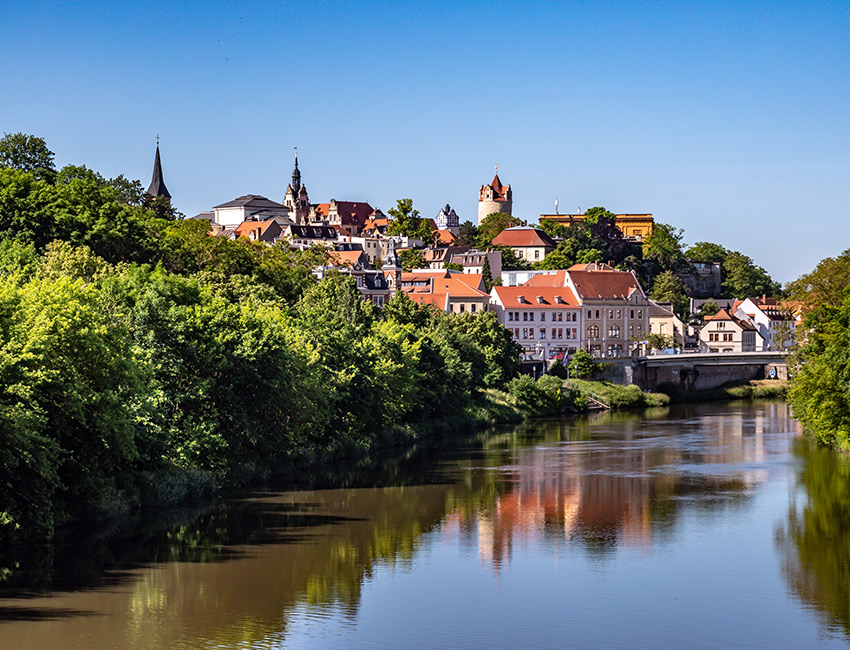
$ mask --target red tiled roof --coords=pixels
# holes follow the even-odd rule
[[[548,247],[555,248],[557,244],[543,231],[535,228],[524,226],[519,226],[511,228],[505,229],[494,238],[491,243],[497,245],[512,247]]]
[[[554,273],[540,274],[530,277],[522,286],[538,286],[561,287],[567,286],[566,271],[562,270]]]
[[[330,260],[334,263],[341,266],[353,266],[359,261],[364,263],[368,266],[368,259],[362,250],[357,250],[353,251],[334,251],[330,253]],[[365,262],[361,258],[361,257],[365,258]]]
[[[756,330],[755,326],[748,322],[740,319],[732,315],[725,309],[721,309],[715,315],[705,316],[704,321],[731,321],[739,325],[742,329],[751,330]]]
[[[479,288],[483,282],[482,276],[478,274],[449,273],[445,271],[421,272],[401,273],[401,283],[406,292],[418,291],[427,287],[404,286],[414,282],[429,282],[430,291],[434,293],[447,293],[453,298],[463,297],[472,298],[482,298],[489,295]]]
[[[341,201],[337,201],[337,210],[339,214],[342,225],[363,225],[374,212],[373,208],[367,203],[363,202]],[[329,217],[330,203],[321,203],[314,206],[315,211],[325,217]]]
[[[237,226],[234,232],[236,237],[245,237],[250,238],[250,233],[259,231],[257,238],[258,239],[275,221],[271,219],[263,221],[246,221]]]
[[[446,229],[437,231],[436,242],[443,244],[453,244],[456,239],[450,230]]]
[[[578,300],[569,287],[538,286],[534,287],[525,286],[509,287],[497,287],[492,288],[504,307],[513,309],[517,308],[526,309],[579,308]]]
[[[597,300],[610,299],[628,299],[635,291],[642,292],[639,283],[633,274],[627,271],[611,270],[574,270],[575,266],[569,270],[569,275],[573,282],[579,295],[583,299]]]

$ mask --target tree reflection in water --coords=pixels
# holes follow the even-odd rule
[[[795,443],[794,454],[803,462],[798,477],[799,494],[804,502],[801,506],[794,498],[791,502],[785,527],[777,529],[777,541],[782,559],[782,571],[789,588],[804,604],[817,612],[825,625],[850,640],[850,459],[839,453],[820,446],[808,439],[802,438]]]

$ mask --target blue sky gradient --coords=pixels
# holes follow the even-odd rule
[[[685,243],[708,240],[748,254],[780,282],[789,281],[850,246],[850,10],[845,3],[731,3],[727,2],[531,3],[253,3],[37,3],[6,6],[0,30],[4,53],[0,130],[44,136],[59,164],[84,164],[110,177],[122,173],[149,183],[156,136],[160,135],[165,179],[177,208],[189,215],[250,192],[281,200],[291,172],[294,145],[312,202],[359,199],[386,210],[400,197],[410,197],[423,215],[433,217],[448,200],[463,219],[476,220],[478,187],[492,178],[494,165],[514,191],[514,215],[530,221],[553,209],[556,196],[562,212],[602,205],[616,212],[652,212],[657,219],[685,230]]]

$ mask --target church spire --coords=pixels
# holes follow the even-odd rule
[[[155,198],[164,197],[170,200],[171,196],[164,182],[159,149],[159,136],[157,136],[157,144],[153,171],[152,180],[147,193]]]
[[[297,147],[295,147],[295,164],[294,169],[292,175],[292,179],[291,186],[294,194],[297,198],[301,185],[301,175],[300,171],[298,167],[297,151]]]

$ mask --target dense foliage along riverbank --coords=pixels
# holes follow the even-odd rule
[[[791,297],[798,301],[805,314],[804,326],[797,335],[802,344],[795,360],[796,367],[789,397],[794,414],[801,422],[805,430],[821,442],[850,454],[850,249],[837,257],[824,259],[815,270],[789,285]]]
[[[126,194],[124,185],[82,168],[65,168],[52,183],[20,171],[0,168],[0,468],[0,541],[26,534],[47,535],[61,521],[120,512],[141,503],[172,503],[209,493],[218,485],[308,465],[327,457],[356,454],[436,429],[559,410],[561,380],[517,378],[518,348],[492,313],[451,315],[418,306],[401,293],[380,312],[361,298],[351,277],[334,274],[317,284],[309,272],[326,253],[207,237],[205,223],[170,220],[169,210]]]

